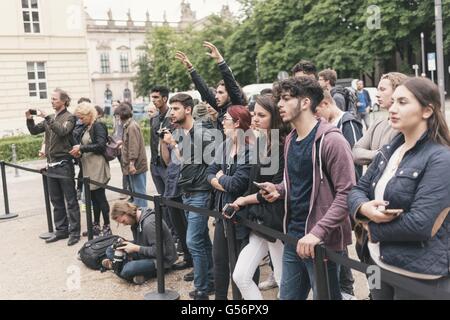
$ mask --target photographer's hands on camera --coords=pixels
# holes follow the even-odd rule
[[[31,120],[33,117],[33,115],[35,115],[42,118],[44,118],[48,115],[45,112],[39,109],[30,109],[25,112],[25,114],[27,119]]]

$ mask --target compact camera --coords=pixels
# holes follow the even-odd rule
[[[166,128],[162,128],[156,132],[158,133],[160,139],[164,139],[165,134],[170,133],[172,133],[170,129]]]

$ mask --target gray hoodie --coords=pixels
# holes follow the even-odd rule
[[[139,255],[139,259],[153,259],[156,266],[156,226],[154,210],[149,208],[139,208],[142,212],[139,222],[131,227],[135,244],[140,246]],[[171,268],[178,258],[174,242],[171,234],[165,222],[163,220],[163,244],[164,268]]]

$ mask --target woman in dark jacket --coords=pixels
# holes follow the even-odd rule
[[[442,112],[438,87],[428,79],[411,78],[398,87],[393,94],[393,104],[389,110],[392,127],[401,133],[390,144],[383,147],[366,173],[349,195],[348,202],[351,212],[356,219],[363,222],[369,236],[369,250],[372,263],[384,269],[415,279],[431,286],[450,291],[449,269],[450,263],[449,235],[450,225],[447,215],[450,209],[450,141],[449,130]],[[408,299],[421,299],[419,292],[409,292],[381,281],[381,288],[371,288],[372,297],[377,300]]]
[[[208,169],[207,173],[208,177],[208,182],[216,189],[215,202],[215,210],[221,212],[225,205],[233,203],[236,199],[245,193],[249,185],[250,161],[249,141],[252,137],[239,138],[238,132],[244,132],[248,134],[251,122],[251,116],[248,110],[242,106],[232,106],[227,110],[222,123],[227,140],[219,146],[215,162]],[[226,300],[227,296],[230,277],[230,273],[227,241],[225,231],[223,220],[216,221],[213,245],[215,296],[216,300]],[[248,238],[249,231],[241,225],[236,225],[236,237],[238,241],[238,250],[240,250],[241,246]]]
[[[250,173],[250,185],[245,195],[237,199],[233,204],[236,211],[243,207],[242,212],[246,212],[248,219],[283,233],[282,221],[284,216],[284,200],[279,200],[274,203],[268,203],[259,192],[258,187],[251,182],[266,182],[281,183],[283,179],[284,163],[283,143],[286,136],[289,132],[289,127],[283,124],[279,112],[272,97],[267,95],[257,97],[253,117],[254,123],[259,135],[256,145],[259,151],[258,155],[258,163],[252,166]],[[281,279],[283,244],[280,240],[270,238],[251,231],[248,245],[243,248],[240,254],[233,273],[233,278],[245,300],[263,300],[262,295],[252,278],[261,261],[269,252],[272,260],[275,279],[278,285]],[[265,161],[264,156],[269,157],[270,161]],[[272,142],[272,138],[278,139]]]
[[[85,129],[79,136],[77,143],[70,152],[72,156],[80,158],[83,170],[83,176],[88,177],[92,180],[105,184],[109,182],[111,176],[109,164],[103,155],[106,149],[107,137],[107,129],[105,124],[97,120],[97,112],[93,104],[83,102],[76,108],[75,113],[79,120],[85,125]],[[92,184],[90,185],[94,216],[93,232],[96,237],[101,234],[106,235],[111,234],[109,214],[110,208],[105,193],[105,189]],[[100,228],[100,212],[102,213],[104,224],[103,228]]]

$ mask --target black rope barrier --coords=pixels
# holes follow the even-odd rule
[[[163,241],[162,234],[162,211],[161,209],[163,205],[201,214],[216,218],[223,219],[222,214],[216,211],[191,206],[157,196],[151,196],[137,193],[103,184],[85,177],[82,178],[85,188],[86,204],[86,212],[88,223],[88,235],[90,230],[92,236],[92,216],[90,213],[90,203],[88,211],[88,199],[90,199],[90,184],[92,184],[111,191],[144,199],[155,203],[155,209],[157,228],[157,266],[158,287],[158,292],[159,298],[152,294],[147,294],[147,298],[156,299],[178,299],[179,295],[175,293],[174,294],[164,295],[164,267],[160,268],[163,264],[163,258],[162,245]],[[315,249],[314,268],[317,292],[317,298],[320,300],[326,300],[330,299],[330,293],[328,277],[326,268],[328,260],[366,274],[370,265],[343,256],[337,253],[321,244],[318,244]],[[379,268],[379,273],[382,282],[401,288],[424,298],[438,300],[450,300],[450,292],[423,283],[408,277]],[[241,217],[237,214],[237,219],[230,221],[224,218],[228,237],[234,234],[233,229],[233,224],[238,223],[270,237],[278,239],[286,243],[296,246],[298,241],[296,238]],[[77,179],[72,177],[53,175],[41,170],[35,170],[4,162],[0,162],[5,200],[5,210],[8,214],[9,208],[6,187],[5,165],[19,169],[36,173],[52,178]],[[235,245],[236,241],[235,237],[231,237],[231,240],[234,244],[229,243],[229,248],[236,252]],[[240,294],[233,291],[233,297],[239,298]],[[91,220],[91,225],[89,229],[89,220]],[[235,257],[231,257],[235,264]]]

